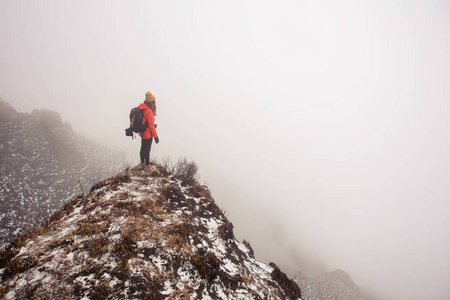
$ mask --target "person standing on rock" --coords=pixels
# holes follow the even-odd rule
[[[140,134],[141,138],[141,150],[140,148],[141,168],[147,170],[148,170],[150,165],[150,154],[153,138],[155,139],[155,143],[159,143],[159,138],[156,129],[155,123],[156,109],[155,96],[150,92],[145,93],[145,101],[138,106],[138,108],[144,110],[144,117],[148,126],[145,131]]]

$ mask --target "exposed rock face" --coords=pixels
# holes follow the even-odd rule
[[[233,232],[233,226],[215,203],[208,189],[190,178],[174,177],[162,167],[154,165],[149,172],[141,171],[138,167],[96,184],[86,196],[76,198],[62,210],[56,213],[42,226],[37,230],[15,240],[7,250],[0,254],[0,298],[13,299],[37,297],[67,299],[262,299],[300,299],[301,293],[298,285],[273,264],[269,266],[256,260],[249,244],[235,239]]]
[[[341,270],[336,270],[332,272],[319,275],[304,275],[299,273],[293,278],[299,285],[302,291],[305,300],[348,300],[364,300],[366,299],[348,274]]]
[[[68,201],[81,192],[79,180],[85,190],[98,180],[116,173],[123,166],[124,156],[118,153],[95,144],[75,134],[68,123],[63,123],[58,113],[45,110],[35,110],[32,114],[22,113],[17,113],[10,105],[0,101],[0,245],[1,250],[16,236],[27,229],[33,228],[61,207]]]

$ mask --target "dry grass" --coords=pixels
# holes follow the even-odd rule
[[[273,270],[271,274],[272,279],[280,286],[287,298],[291,300],[295,300],[299,298],[301,298],[301,292],[299,287],[297,283],[296,283],[292,280],[288,278],[288,276],[279,269],[274,263],[270,263],[269,266],[273,268]]]
[[[163,287],[164,286],[165,278],[160,274],[157,275],[153,277],[148,274],[145,274],[146,283],[143,289],[142,288],[143,293],[141,297],[143,298],[141,299],[149,299],[154,300],[165,299],[165,297],[161,294],[159,292]]]
[[[32,256],[18,256],[13,259],[8,263],[6,268],[3,274],[3,279],[8,278],[10,278],[18,274],[25,272],[39,264],[38,263],[39,261],[36,257]]]
[[[109,281],[107,280],[108,281],[104,281],[97,285],[91,293],[90,292],[89,298],[93,300],[102,300],[106,299],[113,294],[113,290],[110,285]]]
[[[161,174],[159,170],[157,169],[152,169],[149,174],[150,177],[161,177]]]
[[[73,201],[70,201],[66,203],[63,209],[68,214],[72,213],[74,210],[75,203],[79,201],[78,200],[76,197]]]
[[[113,247],[113,251],[119,258],[124,259],[128,259],[137,255],[138,251],[137,243],[141,237],[141,233],[145,231],[146,227],[144,221],[145,220],[133,219],[133,218],[125,224],[122,230],[121,237],[120,241],[116,243]]]
[[[179,290],[179,289],[171,293],[169,296],[170,299],[174,299],[191,300],[189,291],[185,288],[183,290]]]
[[[101,255],[107,252],[108,250],[109,244],[109,240],[106,238],[102,236],[99,237],[94,239],[88,243],[89,254],[94,257]]]
[[[190,186],[188,190],[189,195],[193,197],[198,198],[213,199],[209,190],[206,186],[202,186],[196,182]]]
[[[150,213],[154,208],[155,210],[155,203],[150,197],[146,197],[139,202],[139,206],[143,214]]]
[[[146,206],[141,206],[142,201],[136,202],[127,202],[119,201],[114,203],[114,207],[115,209],[114,214],[119,216],[124,215],[135,218],[139,219],[144,217],[144,215],[148,215],[152,213],[149,211],[147,206],[152,206],[153,204],[148,201],[144,202]]]
[[[60,210],[60,211],[55,212],[48,220],[49,223],[53,224],[59,222],[66,214],[65,212]]]
[[[243,243],[246,247],[247,248],[249,249],[249,253],[250,257],[254,258],[254,251],[249,242],[245,240],[244,239]]]
[[[191,262],[200,274],[201,278],[206,280],[210,282],[216,278],[219,274],[220,270],[219,260],[214,253],[210,252],[205,253],[201,250],[197,251],[191,258]]]
[[[218,227],[218,231],[220,236],[225,240],[230,240],[234,238],[234,235],[233,230],[234,226],[231,222],[227,221],[226,221]]]
[[[59,239],[55,239],[48,243],[45,248],[48,250],[52,250],[56,248],[63,247],[66,249],[66,252],[68,252],[67,250],[74,246],[76,246],[74,243],[73,235],[69,235],[71,236],[66,236],[65,238]]]
[[[106,186],[110,187],[113,191],[119,190],[118,189],[120,184],[126,182],[131,182],[131,178],[129,170],[129,168],[128,168],[124,171],[119,173],[113,177],[109,178],[105,180],[101,181],[92,187],[90,191],[91,193],[96,190],[100,189]]]
[[[111,222],[109,216],[104,214],[103,214],[98,217],[96,217],[86,218],[78,222],[78,227],[74,232],[75,235],[95,235],[107,232]]]
[[[247,283],[248,285],[248,282],[245,282],[245,281],[244,277],[239,274],[238,274],[231,276],[225,272],[220,271],[220,278],[223,283],[226,287],[230,289],[235,290],[238,288],[241,283]]]
[[[174,183],[170,183],[172,184],[166,185],[161,189],[161,195],[163,198],[162,200],[170,201],[175,202],[180,202],[186,199],[183,193],[178,185]]]
[[[0,287],[0,299],[4,299],[4,295],[9,291],[9,285],[5,283],[6,284],[2,284]]]

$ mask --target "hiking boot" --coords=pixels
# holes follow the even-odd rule
[[[151,165],[146,165],[145,168],[145,172],[148,173],[149,173],[151,169]]]
[[[141,170],[145,170],[145,163],[141,163],[140,166]]]

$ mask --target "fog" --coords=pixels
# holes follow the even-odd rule
[[[210,187],[219,206],[226,210],[238,237],[251,243],[259,260],[276,262],[291,275],[297,271],[329,271],[339,267],[349,273],[358,285],[370,287],[383,295],[384,299],[450,299],[450,223],[449,219],[450,141],[449,111],[450,89],[450,6],[448,1],[99,1],[44,1],[0,0],[0,97],[23,113],[43,108],[57,111],[80,134],[111,148],[127,152],[130,163],[137,164],[140,141],[125,136],[129,110],[143,101],[145,92],[150,91],[156,96],[159,143],[152,148],[152,158],[185,156],[198,162],[202,182]]]

